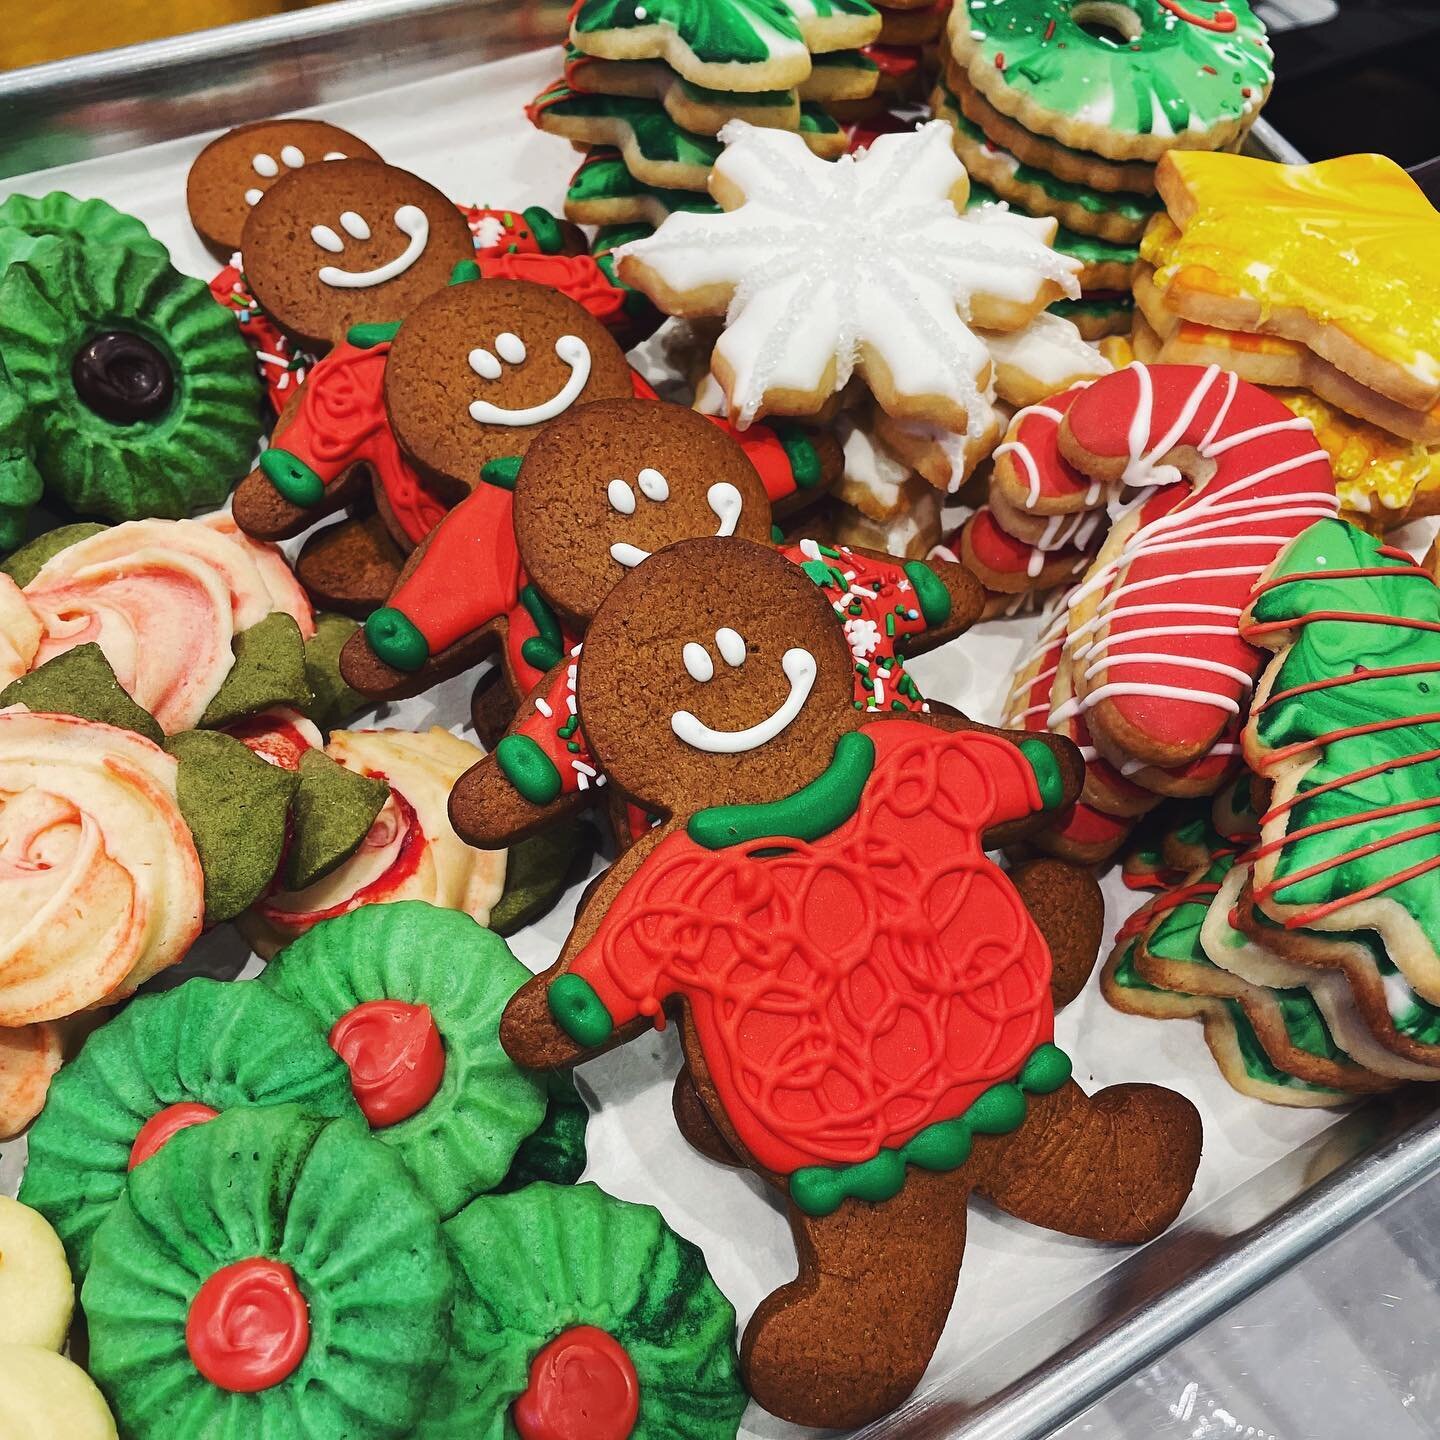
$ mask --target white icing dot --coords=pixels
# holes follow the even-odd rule
[[[636,19],[642,21],[648,18],[648,11],[643,5],[636,5],[634,13]]]
[[[293,145],[286,145],[281,149],[280,158],[287,167],[291,169],[301,168],[305,163],[304,153],[297,147]]]
[[[651,501],[662,503],[668,500],[670,491],[666,477],[656,469],[646,468],[639,472],[637,479],[640,490]]]
[[[345,159],[347,157],[344,152],[336,151],[325,152],[322,158],[326,161]]]
[[[498,359],[485,347],[476,347],[469,352],[468,361],[471,369],[484,380],[498,380],[502,373],[502,367]]]
[[[682,656],[685,667],[692,679],[699,683],[707,683],[713,678],[714,672],[713,662],[708,652],[696,642],[688,642],[683,647]]]
[[[256,187],[245,191],[244,198],[247,205],[252,206],[258,203],[263,196],[264,192]]]
[[[342,227],[350,236],[359,240],[367,240],[371,238],[371,231],[369,225],[361,215],[353,211],[344,211],[340,216],[340,223]]]
[[[527,357],[527,350],[522,340],[516,335],[510,332],[503,332],[496,337],[495,347],[500,357],[506,362],[512,365],[523,364]]]
[[[273,157],[266,153],[261,152],[252,157],[252,167],[257,174],[266,178],[274,178],[278,173],[278,166]]]
[[[623,515],[632,515],[636,508],[635,496],[630,486],[620,478],[611,479],[607,488],[607,496],[612,509]]]
[[[311,238],[316,245],[329,252],[338,254],[343,252],[344,244],[334,229],[325,225],[317,225],[311,228]]]
[[[727,664],[733,668],[742,665],[746,658],[746,643],[737,631],[728,627],[723,627],[715,633],[717,649]]]

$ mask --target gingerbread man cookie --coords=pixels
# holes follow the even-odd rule
[[[277,178],[251,210],[241,233],[246,277],[257,301],[282,331],[303,348],[319,354],[343,340],[354,325],[397,322],[424,297],[446,285],[456,264],[472,258],[475,249],[467,219],[439,190],[409,172],[372,159],[349,159],[293,170]],[[308,246],[297,251],[297,237],[308,237]]]
[[[187,179],[186,200],[192,223],[209,251],[225,262],[240,248],[244,225],[251,211],[277,180],[311,163],[347,159],[381,160],[377,152],[360,138],[336,126],[317,120],[278,118],[235,127],[205,145],[192,164]]]
[[[1178,1214],[1199,1161],[1199,1117],[1184,1098],[1151,1086],[1117,1086],[1092,1099],[1070,1081],[1070,1062],[1053,1043],[1052,943],[1068,969],[1093,960],[1100,925],[1066,922],[1065,907],[1025,901],[1045,885],[1008,876],[983,855],[1076,798],[1083,764],[1067,740],[986,730],[958,716],[871,716],[853,708],[852,658],[825,598],[803,572],[769,549],[729,537],[678,543],[636,569],[609,594],[591,624],[577,679],[587,741],[624,793],[667,818],[624,854],[590,895],[555,967],[528,983],[508,1006],[500,1035],[512,1058],[532,1068],[568,1067],[677,1014],[693,1087],[679,1111],[704,1114],[716,1142],[786,1195],[801,1266],[798,1278],[761,1303],[741,1342],[749,1391],[778,1416],[815,1426],[856,1426],[899,1403],[921,1376],[950,1309],[963,1250],[965,1208],[973,1190],[1015,1215],[1066,1233],[1123,1241],[1150,1239]]]

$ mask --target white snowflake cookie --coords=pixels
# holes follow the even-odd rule
[[[711,363],[732,420],[743,428],[764,414],[814,415],[857,374],[863,378],[886,413],[975,435],[989,422],[990,352],[971,326],[1003,332],[1019,329],[1057,298],[1079,296],[1078,262],[1051,249],[1056,223],[989,207],[963,215],[969,183],[943,122],[932,122],[913,132],[880,136],[866,151],[829,163],[813,155],[797,135],[732,121],[719,134],[726,147],[714,166],[709,187],[725,214],[673,213],[654,235],[616,250],[621,276],[672,315],[727,317]]]

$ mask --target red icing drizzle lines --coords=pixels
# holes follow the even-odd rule
[[[1199,28],[1221,33],[1232,33],[1237,27],[1237,18],[1231,11],[1224,9],[1217,9],[1212,16],[1203,16],[1187,9],[1177,0],[1158,0],[1162,6],[1180,19]]]
[[[1071,407],[1066,421],[1077,443],[1090,454],[1126,462],[1122,478],[1133,487],[1164,486],[1146,502],[1120,553],[1097,569],[1077,588],[1071,606],[1098,595],[1098,611],[1085,623],[1072,622],[1067,644],[1076,665],[1076,694],[1062,719],[1109,700],[1132,725],[1159,740],[1192,750],[1215,738],[1232,749],[1243,700],[1253,685],[1262,657],[1239,636],[1238,618],[1254,581],[1286,544],[1315,519],[1335,515],[1334,476],[1308,422],[1294,416],[1265,392],[1216,367],[1135,365],[1096,381]],[[1164,458],[1177,450],[1193,451],[1215,467],[1210,479],[1192,489]]]
[[[1017,748],[993,735],[945,732],[913,719],[896,719],[870,725],[877,760],[855,815],[816,843],[780,837],[720,850],[705,850],[680,829],[666,837],[614,899],[590,942],[568,967],[591,983],[618,1026],[640,1014],[658,1018],[667,995],[686,994],[713,1083],[742,1143],[761,1165],[785,1175],[805,1165],[857,1163],[905,1142],[925,1126],[961,1114],[989,1085],[1013,1077],[1033,1049],[1053,1037],[1049,951],[1009,880],[982,852],[980,838],[986,827],[1040,808],[1034,776]]]

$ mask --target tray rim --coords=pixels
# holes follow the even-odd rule
[[[1227,1241],[1173,1284],[1113,1318],[1099,1320],[1054,1355],[960,1416],[943,1413],[949,1377],[942,1377],[895,1412],[854,1433],[854,1440],[951,1436],[959,1440],[1040,1440],[1252,1292],[1440,1171],[1440,1112],[1431,1112],[1391,1130]],[[395,84],[395,46],[412,50],[415,63],[404,79],[416,79],[539,48],[536,42],[560,39],[560,31],[488,28],[487,21],[524,14],[523,0],[334,0],[326,5],[0,73],[0,136],[51,118],[82,134],[94,101],[142,104],[169,87],[191,95],[224,84],[224,114],[200,127],[186,110],[166,124],[162,110],[147,128],[101,139],[84,160],[277,112],[273,67],[299,46],[369,51]],[[1305,157],[1261,115],[1250,129],[1252,147],[1283,163],[1305,164]],[[307,108],[360,93],[359,83],[310,90],[282,108]],[[1378,1101],[1356,1109],[1337,1126],[1377,1112]],[[19,173],[0,148],[0,180]],[[1257,1174],[1227,1194],[1239,1198],[1262,1177]]]

